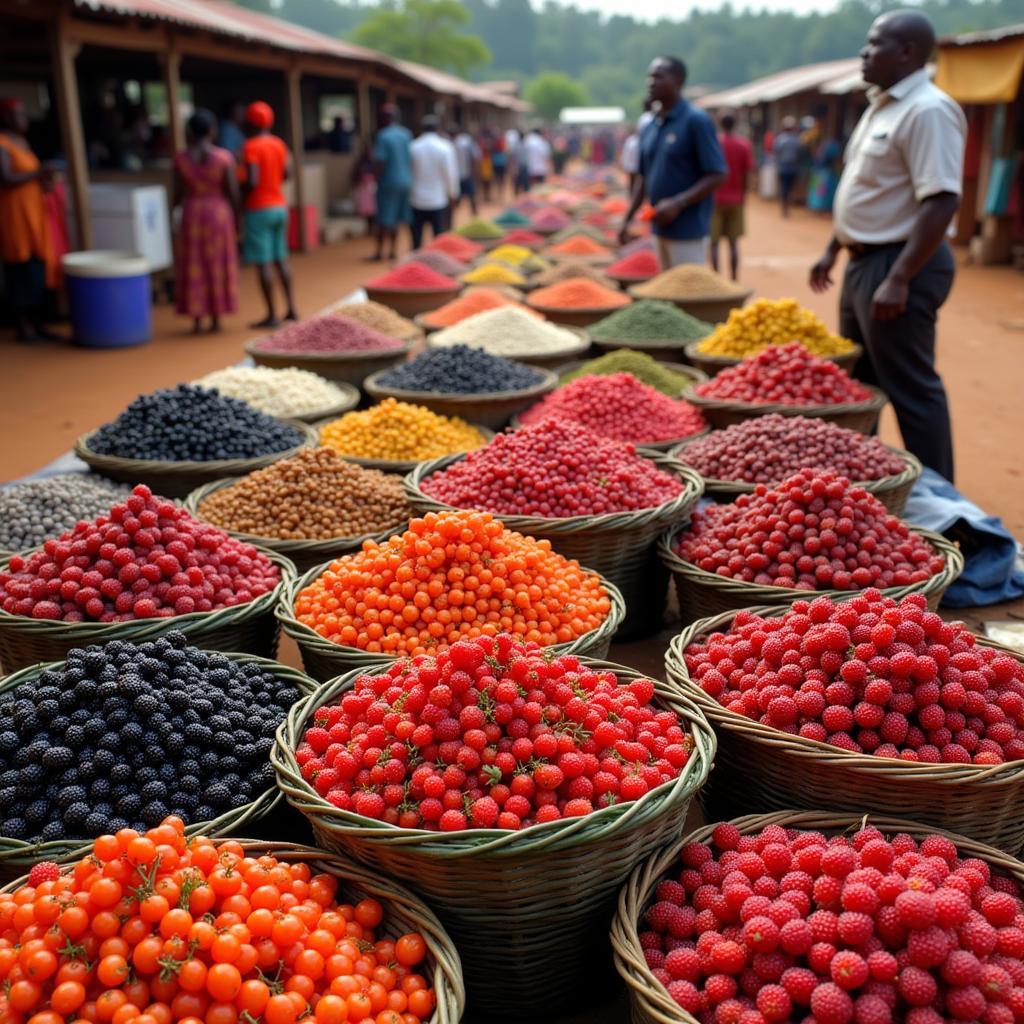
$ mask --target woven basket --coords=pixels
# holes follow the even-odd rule
[[[321,353],[292,352],[284,350],[262,349],[256,347],[261,338],[246,342],[244,348],[255,364],[275,368],[297,367],[317,374],[335,383],[347,383],[359,387],[366,376],[405,361],[411,349],[420,336],[418,332],[416,338],[399,339],[403,342],[401,347],[376,352],[364,351]]]
[[[712,399],[695,394],[692,387],[684,391],[682,397],[701,410],[713,429],[722,429],[731,425],[772,413],[788,416],[803,416],[824,419],[864,434],[874,433],[881,412],[889,399],[880,389],[865,385],[872,395],[866,401],[825,405],[810,405],[798,406],[775,403],[760,404]]]
[[[376,935],[394,940],[411,931],[421,934],[427,946],[426,958],[417,970],[434,990],[436,1001],[434,1013],[423,1024],[458,1024],[464,1010],[465,996],[460,959],[453,943],[434,913],[413,893],[397,883],[373,873],[346,857],[310,847],[277,841],[238,840],[247,856],[256,858],[269,855],[287,863],[306,862],[314,874],[330,874],[338,880],[337,902],[355,904],[366,898],[377,900],[383,905],[384,919]],[[5,887],[5,892],[26,883],[26,878],[20,878]]]
[[[324,419],[335,418],[357,407],[361,399],[361,395],[358,387],[346,381],[332,381],[335,387],[343,392],[343,396],[336,404],[307,413],[290,417],[303,423],[312,424]]]
[[[390,460],[365,458],[338,452],[339,456],[347,461],[365,468],[375,469],[388,473],[405,475],[413,470],[422,460]],[[484,445],[494,437],[494,431],[486,427],[471,423],[480,433],[484,439]],[[315,425],[319,428],[332,421],[328,420]]]
[[[277,553],[261,547],[261,551],[281,569],[281,580],[275,588],[247,603],[209,612],[196,612],[165,618],[140,619],[116,623],[54,621],[15,615],[0,610],[0,668],[8,674],[38,663],[63,660],[72,648],[104,643],[115,639],[139,643],[175,630],[183,632],[192,644],[204,649],[225,652],[238,652],[272,658],[276,655],[279,633],[274,611],[280,593],[294,579],[295,569],[289,560]],[[0,563],[0,571],[7,569],[7,561]]]
[[[327,570],[331,563],[326,563],[310,570],[282,589],[276,610],[277,617],[285,634],[295,641],[299,649],[305,671],[314,678],[321,681],[329,680],[356,667],[393,662],[397,657],[379,652],[370,652],[340,645],[328,640],[294,617],[294,603],[297,594]],[[626,611],[625,603],[618,589],[607,580],[601,579],[611,600],[611,608],[607,619],[597,628],[568,643],[553,645],[550,649],[558,653],[568,653],[600,658],[607,656],[612,638],[623,621]]]
[[[824,595],[836,600],[843,600],[856,595],[858,591],[823,590],[811,591],[749,583],[724,577],[701,569],[681,558],[674,549],[678,537],[688,524],[680,524],[662,535],[658,543],[658,554],[675,580],[682,621],[684,625],[706,617],[717,615],[756,605],[767,605],[784,608],[795,601]],[[921,583],[881,589],[882,593],[897,600],[910,593],[923,593],[931,610],[936,610],[944,593],[963,571],[964,559],[958,547],[942,535],[922,528],[910,526],[911,530],[929,542],[946,561],[943,570]]]
[[[710,817],[716,820],[758,810],[792,807],[855,812],[868,808],[883,814],[905,814],[923,823],[949,829],[1017,855],[1024,846],[1024,819],[1019,812],[1024,795],[1024,760],[993,766],[909,763],[898,759],[851,753],[831,745],[784,732],[726,709],[690,678],[684,660],[685,648],[702,637],[730,629],[734,616],[730,613],[694,622],[672,640],[664,662],[668,680],[698,704],[715,727],[720,746],[714,782],[705,795]],[[999,650],[1022,662],[1024,655],[979,636],[978,644]],[[784,613],[785,609],[762,607],[749,610],[772,618]]]
[[[83,435],[74,443],[74,454],[97,472],[114,480],[134,485],[145,484],[158,496],[178,499],[202,484],[229,476],[241,476],[257,469],[263,468],[281,459],[293,456],[303,448],[316,445],[317,432],[306,423],[290,419],[289,424],[303,435],[303,441],[294,447],[249,459],[197,461],[163,461],[127,458],[98,454],[88,447],[94,432]]]
[[[891,513],[898,516],[902,515],[907,500],[914,485],[921,475],[923,468],[919,460],[909,452],[890,446],[886,446],[903,461],[905,468],[899,473],[869,481],[858,481],[853,485],[863,488],[880,500]],[[705,493],[719,501],[731,502],[741,494],[754,492],[755,484],[704,477]],[[686,449],[693,439],[681,443],[670,453],[686,465]]]
[[[419,290],[364,287],[368,300],[377,302],[390,308],[400,315],[410,319],[416,315],[438,308],[455,298],[462,291],[463,283],[458,283],[453,287],[423,289]]]
[[[585,328],[609,315],[623,306],[610,306],[586,308],[564,308],[547,306],[535,303],[527,296],[527,302],[531,308],[543,314],[548,320],[559,325]]]
[[[683,718],[696,746],[680,777],[649,792],[640,801],[616,805],[579,818],[534,826],[519,832],[474,829],[456,833],[401,829],[334,808],[303,780],[292,752],[317,708],[333,702],[354,683],[358,670],[329,684],[291,713],[281,728],[270,756],[286,799],[309,819],[320,846],[346,853],[388,875],[411,880],[438,913],[463,955],[472,1012],[497,1016],[526,1015],[536,1011],[540,992],[547,1012],[574,997],[606,952],[605,931],[617,890],[634,863],[680,836],[690,799],[707,777],[714,755],[714,735],[694,703],[657,681],[655,701]],[[639,678],[638,672],[605,662],[589,663],[616,671],[620,679]]]
[[[231,530],[225,530],[229,535],[242,541],[276,552],[290,560],[298,572],[304,572],[313,567],[360,549],[365,540],[383,541],[405,523],[401,520],[389,528],[375,533],[351,537],[340,537],[323,540],[288,540],[247,534]],[[194,517],[206,521],[199,511],[201,503],[213,493],[238,482],[238,477],[214,482],[195,489],[184,501],[184,506]]]
[[[716,376],[721,371],[742,362],[740,358],[708,354],[701,351],[699,347],[700,341],[688,343],[685,350],[686,356],[693,364],[701,369],[710,377]],[[826,357],[850,374],[863,352],[863,348],[855,343],[853,348],[850,352]]]
[[[652,902],[656,885],[667,877],[678,877],[678,860],[681,847],[693,842],[709,844],[714,824],[695,831],[637,866],[621,891],[610,935],[616,969],[629,987],[632,1024],[698,1024],[698,1020],[679,1006],[655,977],[646,963],[639,937],[639,921]],[[888,834],[907,833],[919,840],[936,831],[902,819],[863,814],[851,815],[786,810],[775,813],[750,815],[732,821],[742,834],[753,834],[770,825],[829,834],[848,833],[870,824]],[[1024,887],[1024,865],[996,849],[957,834],[945,833],[964,855],[983,859],[999,872],[1009,876]]]
[[[752,291],[748,290],[742,293],[729,297],[670,299],[665,299],[683,311],[707,323],[717,324],[727,321],[730,313],[734,309],[741,308],[751,296]],[[636,300],[655,297],[637,293],[635,284],[627,289],[627,293]]]
[[[656,358],[664,356],[674,359],[682,358],[686,350],[688,343],[683,339],[636,340],[599,338],[592,335],[592,345],[601,352],[608,352],[623,348],[627,348],[648,354]],[[689,368],[700,373],[699,381],[708,379],[707,374],[695,364]]]
[[[0,836],[0,881],[9,880],[28,870],[37,860],[50,860],[63,863],[79,859],[91,850],[91,841],[71,839],[33,843]],[[189,835],[224,836],[264,817],[281,802],[282,793],[272,786],[262,793],[253,801],[239,808],[235,808],[212,820],[194,823],[185,831]],[[296,686],[301,692],[300,704],[317,689],[317,683],[301,672],[268,659],[241,653],[231,653],[228,657],[237,662],[257,662],[280,679]],[[7,692],[38,676],[45,670],[57,667],[62,662],[50,662],[42,664],[36,664],[8,676],[0,682],[0,692]]]
[[[468,394],[402,390],[380,383],[381,372],[366,379],[363,386],[369,396],[376,401],[388,397],[423,406],[440,415],[459,418],[495,430],[503,428],[513,416],[527,408],[558,385],[558,376],[550,370],[534,367],[542,376],[541,381],[531,387],[511,391]]]
[[[569,362],[579,359],[587,354],[591,345],[589,334],[582,329],[570,326],[559,325],[577,336],[577,342],[572,346],[550,354],[542,353],[522,353],[507,357],[528,365],[548,369],[559,369]],[[437,347],[432,343],[432,337],[427,338],[427,348]]]
[[[667,456],[641,450],[657,466],[682,480],[684,487],[678,496],[653,508],[636,511],[557,518],[494,513],[509,529],[540,539],[547,539],[560,554],[590,568],[611,582],[621,591],[626,607],[626,617],[621,628],[622,635],[630,635],[643,628],[651,630],[658,628],[665,607],[668,573],[656,555],[656,539],[667,525],[686,518],[704,490],[700,476]],[[457,455],[419,464],[405,480],[407,499],[419,515],[453,508],[429,496],[419,486],[424,480],[462,458]]]
[[[600,253],[592,254],[570,254],[554,252],[549,249],[541,250],[540,256],[552,263],[578,262],[591,266],[601,268],[611,265],[617,259],[611,251],[605,254]]]
[[[623,291],[628,291],[633,285],[640,284],[658,275],[655,274],[635,275],[624,275],[613,273],[606,269],[603,271],[607,276],[618,284]]]

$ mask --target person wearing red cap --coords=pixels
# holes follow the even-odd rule
[[[257,101],[248,105],[246,119],[250,134],[243,147],[242,156],[245,173],[245,185],[243,259],[257,267],[260,285],[267,309],[265,318],[250,326],[257,328],[275,327],[280,323],[275,310],[272,268],[276,269],[286,301],[285,320],[298,320],[293,297],[291,273],[287,263],[287,242],[288,208],[282,189],[283,182],[291,175],[291,156],[285,143],[269,131],[275,121],[273,111],[266,102]]]

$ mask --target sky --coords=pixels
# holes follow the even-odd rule
[[[646,20],[654,20],[660,17],[681,18],[695,8],[714,9],[723,5],[723,0],[572,0],[575,5],[585,9],[598,11],[604,14],[626,14]],[[755,9],[787,10],[802,14],[836,7],[834,0],[731,0],[735,8],[751,7]]]

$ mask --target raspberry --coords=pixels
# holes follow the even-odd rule
[[[888,1005],[881,997],[871,994],[862,994],[854,1001],[854,1024],[889,1024],[892,1020],[892,1014]]]
[[[54,881],[60,877],[61,869],[55,862],[47,861],[36,863],[30,870],[27,881],[28,886],[35,888],[45,882]]]
[[[849,990],[861,987],[868,980],[869,974],[868,966],[863,957],[852,951],[840,951],[832,958],[829,968],[832,980],[843,989]]]
[[[783,987],[794,1002],[803,1005],[809,1005],[812,994],[818,984],[818,977],[814,972],[806,968],[798,967],[791,967],[784,972],[780,981]]]
[[[716,969],[721,972],[734,974],[739,972],[745,965],[747,961],[747,954],[743,946],[733,941],[726,940],[716,943],[711,952],[711,960]]]
[[[699,1011],[702,1000],[700,993],[691,982],[680,980],[674,980],[666,987],[671,998],[684,1010],[694,1015]]]
[[[945,1005],[946,1011],[958,1020],[973,1020],[979,1018],[984,1012],[986,1008],[986,999],[981,990],[972,985],[961,987],[952,987],[945,992]]]
[[[938,989],[935,981],[927,971],[915,966],[908,966],[901,971],[897,982],[899,993],[906,1002],[912,1006],[926,1006],[932,1003],[936,997]]]
[[[792,1007],[792,1000],[785,988],[776,984],[770,984],[762,987],[757,994],[756,1005],[764,1019],[769,1022],[776,1022],[788,1020]]]
[[[894,903],[901,924],[909,928],[926,928],[936,920],[937,914],[936,902],[933,896],[925,892],[910,890],[898,894]]]
[[[695,982],[699,979],[701,973],[700,960],[696,950],[688,948],[678,948],[671,951],[666,955],[664,964],[665,968],[673,979],[677,979]]]
[[[771,952],[779,945],[780,930],[771,918],[764,916],[756,916],[746,921],[743,930],[743,938],[748,947],[758,952]]]
[[[834,983],[829,982],[818,985],[811,995],[810,1004],[811,1010],[818,1024],[845,1024],[853,1019],[853,1001],[847,993]]]

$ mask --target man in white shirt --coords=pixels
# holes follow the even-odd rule
[[[873,22],[860,58],[870,104],[851,136],[834,205],[834,234],[824,254],[810,270],[810,285],[818,293],[828,288],[840,248],[849,252],[840,301],[840,333],[865,347],[855,372],[858,377],[885,390],[894,406],[905,447],[929,467],[953,481],[953,448],[946,392],[934,365],[936,314],[951,290],[956,263],[945,237],[960,200],[966,121],[957,103],[931,83],[925,65],[935,45],[934,30],[928,18],[916,10],[886,13]]]
[[[459,194],[459,176],[455,146],[438,133],[439,121],[435,115],[427,115],[422,119],[420,136],[411,144],[412,182],[410,201],[412,212],[412,247],[417,250],[421,246],[425,225],[430,224],[434,238],[447,229],[450,204],[458,200]]]
[[[479,146],[469,133],[457,125],[453,125],[450,131],[453,138],[457,157],[460,183],[460,199],[468,199],[473,216],[477,215],[476,184],[477,170],[482,153]]]
[[[629,191],[633,192],[636,176],[639,170],[640,160],[640,137],[639,130],[634,130],[623,142],[619,160],[621,169],[628,175],[629,183]]]
[[[526,134],[523,144],[523,150],[527,169],[531,186],[543,183],[550,170],[552,150],[541,129],[535,128]]]

